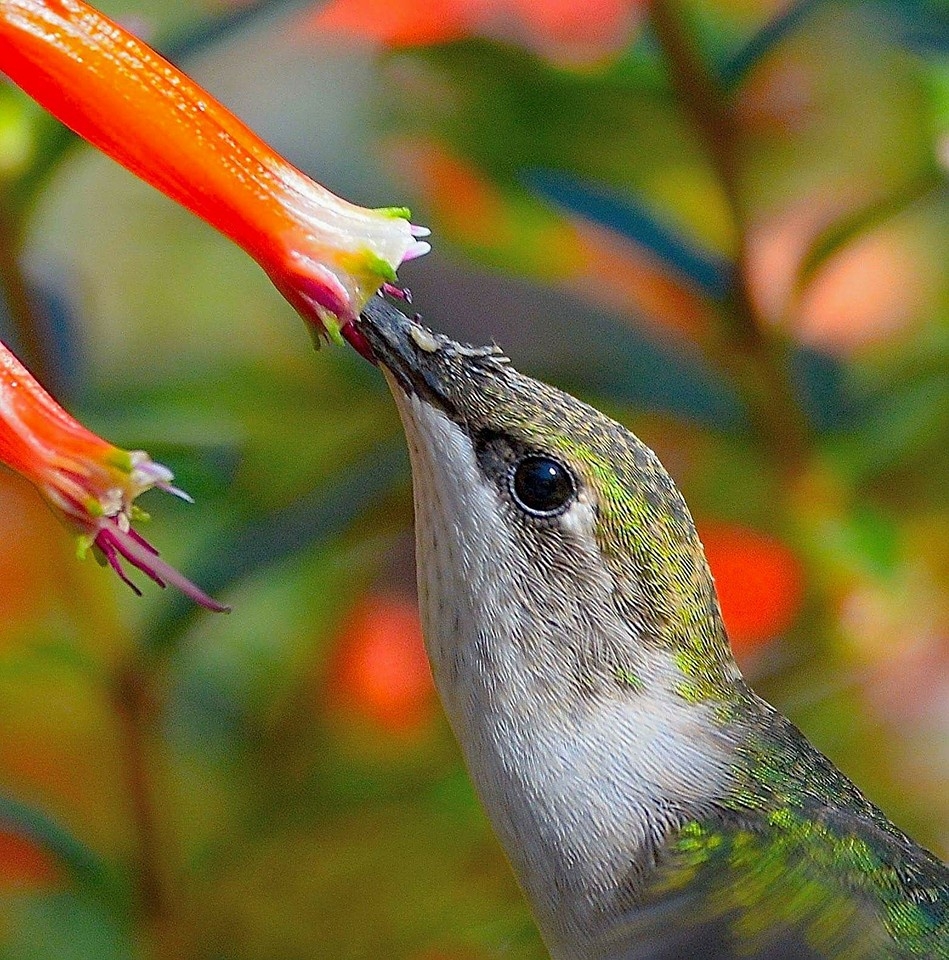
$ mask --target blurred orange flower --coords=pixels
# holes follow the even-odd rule
[[[70,551],[61,537],[62,532],[52,514],[27,481],[11,472],[0,470],[0,575],[3,585],[0,595],[0,654],[4,650],[9,638],[16,635],[18,625],[29,624],[49,602],[51,585],[68,583],[66,577]]]
[[[939,264],[927,245],[924,231],[895,219],[868,229],[825,260],[803,286],[800,271],[814,245],[829,227],[871,201],[854,191],[828,189],[804,198],[753,226],[749,240],[749,283],[757,308],[768,323],[786,330],[801,342],[815,349],[843,356],[856,354],[909,332],[935,306],[938,293]]]
[[[381,284],[395,281],[395,269],[405,260],[426,253],[429,245],[417,238],[428,232],[409,223],[405,208],[364,209],[340,199],[288,163],[210,95],[137,38],[80,0],[5,0],[0,6],[0,62],[3,72],[75,132],[233,240],[259,262],[283,295],[316,330],[336,337]]]
[[[738,655],[750,652],[765,642],[776,637],[789,627],[798,611],[803,597],[803,571],[799,560],[789,548],[777,540],[744,526],[706,521],[697,526],[714,579],[724,621],[733,648]]]
[[[146,517],[133,503],[140,494],[154,487],[190,500],[185,493],[172,486],[172,471],[152,460],[145,451],[129,451],[114,446],[82,426],[55,402],[4,344],[0,343],[0,461],[29,479],[56,510],[79,534],[81,555],[92,546],[136,593],[140,592],[124,573],[121,560],[126,560],[161,586],[171,583],[202,605],[218,612],[227,608],[210,598],[159,557],[156,550],[131,528],[131,520]]]
[[[385,730],[403,735],[420,729],[431,715],[434,702],[434,690],[416,605],[402,598],[383,596],[372,596],[363,600],[352,613],[340,641],[331,675],[331,681],[336,701],[354,710]]]
[[[56,884],[61,878],[61,872],[52,857],[32,840],[19,834],[0,829],[0,892],[42,888],[47,888]]]
[[[643,16],[646,0],[587,0],[583,4],[572,0],[430,0],[426,4],[411,0],[332,0],[312,18],[312,26],[320,32],[339,31],[392,46],[408,46],[448,42],[472,34],[522,43],[546,55],[576,63],[595,60],[620,49]]]

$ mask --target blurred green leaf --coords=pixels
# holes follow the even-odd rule
[[[19,176],[33,158],[34,143],[30,126],[30,115],[36,110],[32,102],[7,82],[0,80],[0,185]]]
[[[727,58],[717,70],[719,77],[727,90],[735,90],[762,61],[772,54],[775,49],[803,25],[810,16],[826,0],[795,0],[782,9],[751,36],[742,47]]]
[[[275,564],[301,550],[339,535],[357,518],[389,491],[398,478],[407,476],[407,459],[402,446],[387,443],[372,450],[364,459],[359,469],[340,471],[332,486],[325,485],[286,507],[271,513],[254,515],[243,525],[228,523],[214,537],[213,553],[192,571],[194,580],[211,594],[222,595],[249,574],[259,575]],[[153,650],[164,648],[181,636],[197,613],[185,597],[175,595],[149,626],[147,646]]]
[[[934,484],[939,484],[938,477],[943,476],[947,461],[944,439],[949,431],[949,391],[944,377],[936,375],[903,385],[879,402],[875,411],[865,422],[844,434],[835,434],[827,446],[827,454],[851,483],[859,487],[871,480],[887,473],[899,473],[909,467],[924,468]]]
[[[523,171],[524,182],[541,195],[570,212],[607,228],[640,245],[672,271],[699,288],[708,296],[721,300],[728,295],[732,280],[733,266],[721,257],[717,257],[698,247],[685,236],[658,220],[635,195],[621,196],[606,190],[594,183],[578,180],[568,174],[540,169]]]
[[[123,960],[132,960],[137,955],[127,930],[103,904],[69,893],[9,898],[0,908],[8,922],[8,932],[0,947],[4,960]]]
[[[355,960],[377,954],[382,943],[392,960],[409,960],[429,952],[529,960],[539,960],[545,955],[506,864],[483,820],[476,830],[461,830],[453,814],[416,801],[359,808],[322,818],[319,825],[302,828],[294,823],[273,823],[267,835],[233,846],[199,899],[204,954],[215,957],[224,952],[235,960],[284,960],[288,957],[330,956]],[[249,923],[244,904],[255,902],[260,922]],[[360,904],[358,925],[346,906],[355,897]]]
[[[698,238],[717,254],[727,250],[731,238],[718,210],[718,188],[693,133],[672,107],[668,88],[644,86],[624,72],[621,62],[606,69],[579,75],[561,70],[516,48],[471,40],[393,55],[385,74],[389,125],[402,136],[413,135],[447,145],[503,191],[523,192],[522,176],[533,169],[561,172],[614,189],[634,191],[656,205],[657,215]],[[704,201],[686,212],[672,200],[672,181],[684,185],[686,180]],[[408,96],[407,86],[417,89],[420,71],[433,97]]]
[[[65,828],[41,810],[13,798],[0,795],[0,823],[7,829],[18,832],[34,840],[52,853],[66,868],[79,884],[98,894],[115,894],[116,876],[97,855],[77,839]]]

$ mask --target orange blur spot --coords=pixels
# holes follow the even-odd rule
[[[631,309],[648,322],[660,330],[692,338],[699,337],[712,327],[714,319],[710,306],[699,294],[665,270],[662,265],[639,247],[605,228],[581,222],[576,230],[585,265],[572,285],[580,292],[612,309],[628,313]]]
[[[884,227],[858,238],[835,256],[817,273],[802,299],[796,332],[804,343],[837,353],[849,354],[902,334],[924,315],[932,284],[927,277],[927,265],[923,251],[915,248],[915,239],[907,232]]]
[[[415,0],[333,0],[308,20],[316,33],[335,32],[392,47],[401,47],[450,42],[466,36],[482,36],[507,42],[519,42],[555,59],[582,65],[619,50],[642,18],[646,0],[587,0],[583,4],[572,0],[430,0],[422,4]]]
[[[735,653],[748,652],[780,634],[791,625],[803,598],[803,574],[799,560],[790,549],[774,538],[743,526],[712,522],[697,525],[714,579],[726,628]]]
[[[854,190],[827,191],[810,196],[752,228],[750,237],[749,282],[759,312],[768,323],[785,329],[802,343],[819,350],[846,356],[856,354],[906,334],[933,308],[937,297],[938,264],[925,244],[902,223],[894,221],[872,229],[856,237],[822,263],[803,289],[798,290],[800,269],[813,245],[833,223],[872,201]]]
[[[0,891],[5,891],[44,888],[57,884],[61,878],[60,868],[51,855],[32,840],[19,834],[0,829]]]
[[[52,591],[59,587],[66,572],[66,561],[74,555],[74,549],[48,507],[26,480],[4,470],[0,470],[0,581],[3,585],[0,595],[0,621],[5,629],[29,621],[47,602]],[[0,650],[4,645],[9,630],[0,628]]]
[[[394,47],[433,44],[458,39],[465,34],[464,3],[454,0],[428,0],[424,3],[411,2],[407,3],[396,0],[334,0],[318,11],[311,22],[320,31],[339,31]]]
[[[645,0],[586,0],[582,4],[572,0],[516,0],[511,4],[497,3],[496,7],[513,6],[533,33],[543,40],[572,45],[590,45],[596,43],[616,45],[628,30],[634,15],[645,8]]]
[[[478,168],[433,140],[416,143],[399,143],[392,152],[402,168],[426,194],[433,206],[437,217],[446,232],[478,245],[501,244],[506,243],[506,224],[510,218],[504,198],[496,188]]]
[[[434,691],[416,605],[402,598],[387,596],[371,596],[363,600],[353,612],[340,640],[331,672],[331,688],[333,697],[340,706],[353,710],[389,732],[412,733],[422,727],[433,714]]]

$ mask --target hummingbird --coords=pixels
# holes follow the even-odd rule
[[[412,466],[420,615],[435,683],[478,795],[510,861],[552,960],[909,960],[949,958],[949,868],[903,833],[784,717],[749,688],[733,659],[707,562],[686,503],[653,452],[627,429],[585,403],[516,371],[498,348],[464,345],[432,332],[377,296],[355,323],[363,351],[382,368],[402,419]]]

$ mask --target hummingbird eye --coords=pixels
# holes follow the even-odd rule
[[[527,455],[515,464],[511,474],[510,487],[514,500],[526,511],[537,516],[552,516],[564,510],[576,494],[576,486],[572,474],[563,464],[549,457],[541,455]]]

